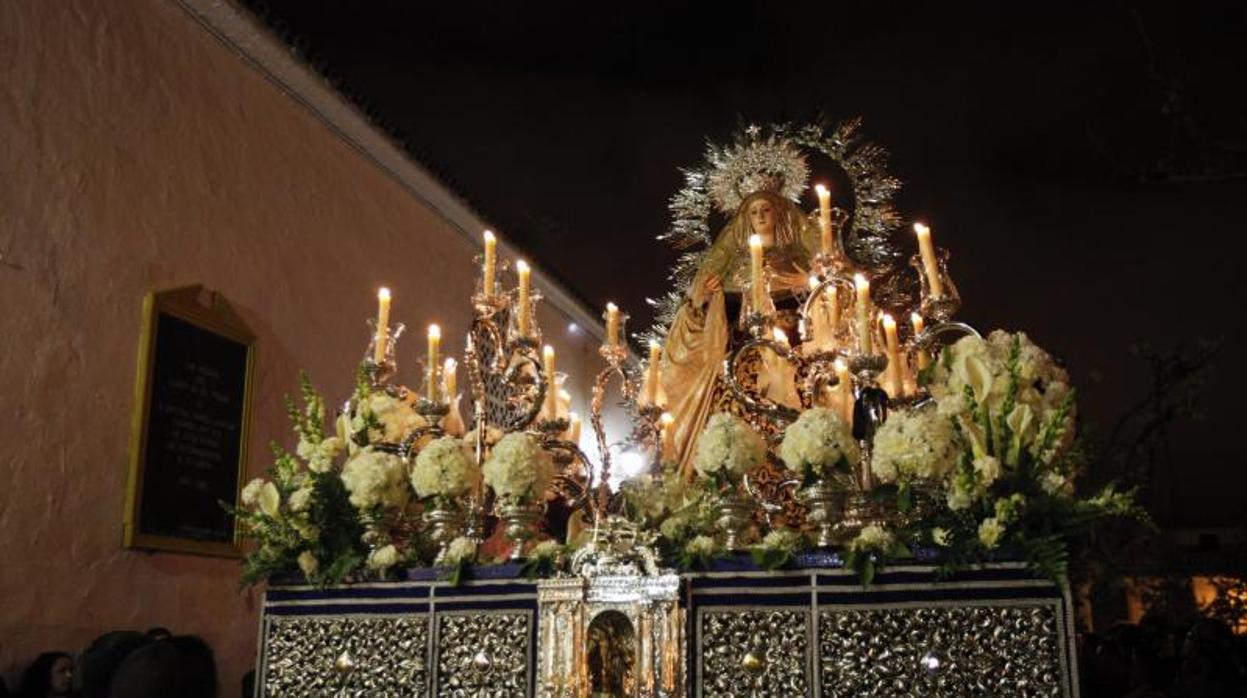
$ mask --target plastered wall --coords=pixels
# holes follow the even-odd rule
[[[346,395],[365,343],[364,319],[373,312],[375,287],[384,283],[395,290],[393,318],[414,330],[400,346],[400,361],[422,351],[424,323],[441,322],[448,351],[461,349],[476,248],[440,216],[169,0],[10,0],[0,4],[0,458],[0,670],[12,686],[25,662],[47,649],[75,650],[103,631],[164,625],[176,632],[201,634],[216,650],[223,695],[234,695],[255,654],[257,591],[239,591],[237,561],[123,550],[120,541],[141,300],[147,291],[199,283],[223,293],[259,336],[250,474],[264,470],[269,439],[288,439],[281,397],[294,389],[301,367],[334,401]],[[540,318],[578,389],[578,407],[597,362],[590,337],[566,333],[569,317],[547,306]]]

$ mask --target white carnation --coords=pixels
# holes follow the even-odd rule
[[[1005,529],[999,520],[995,517],[990,517],[983,520],[978,529],[978,536],[983,545],[989,548],[995,548],[999,543]]]
[[[942,480],[952,472],[962,455],[952,420],[931,409],[892,412],[874,436],[871,466],[874,473],[885,483],[917,479],[926,480]]]
[[[525,502],[539,500],[551,484],[554,473],[553,463],[549,455],[535,438],[527,434],[516,432],[504,436],[493,448],[481,471],[485,481],[499,497],[517,502]]]
[[[313,491],[310,487],[302,487],[292,492],[289,498],[289,506],[291,511],[298,513],[306,511],[310,505]]]
[[[441,564],[448,566],[453,566],[473,561],[477,552],[477,543],[472,539],[465,536],[461,536],[452,540],[448,545],[440,560]]]
[[[311,578],[317,573],[320,564],[314,554],[310,551],[305,550],[298,556],[297,561],[299,567],[306,577]]]
[[[260,492],[266,481],[261,478],[255,478],[248,483],[243,489],[240,495],[241,502],[244,506],[253,507],[257,505]]]
[[[757,467],[763,462],[766,452],[765,444],[759,435],[738,417],[725,413],[718,413],[710,417],[698,440],[694,460],[694,466],[698,473],[704,477],[718,478],[733,482],[739,481],[742,476]]]
[[[371,569],[382,572],[396,565],[398,561],[398,552],[396,548],[392,543],[372,551],[369,555],[367,562],[367,566]]]
[[[850,469],[860,462],[860,450],[848,424],[839,414],[831,409],[816,407],[803,412],[794,423],[786,428],[779,450],[780,457],[788,468],[804,477],[826,477],[834,467],[843,465]]]
[[[419,452],[411,473],[411,481],[417,495],[422,498],[436,496],[449,498],[461,496],[475,489],[480,476],[476,463],[463,442],[452,436],[445,436],[430,443]]]
[[[341,478],[350,495],[350,502],[360,510],[376,506],[388,508],[399,508],[407,503],[409,490],[403,461],[396,455],[369,447],[360,450],[348,460],[343,468]]]

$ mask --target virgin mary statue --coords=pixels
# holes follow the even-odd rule
[[[674,444],[680,472],[687,480],[693,476],[692,462],[697,438],[714,406],[717,385],[733,334],[728,317],[728,304],[739,305],[741,319],[749,312],[748,293],[741,294],[748,284],[750,259],[747,240],[755,233],[761,238],[764,250],[764,264],[769,273],[771,297],[783,300],[806,288],[810,260],[817,245],[817,233],[797,205],[771,191],[765,189],[746,196],[702,260],[668,332],[662,362],[662,386],[668,398],[668,410],[674,418]]]

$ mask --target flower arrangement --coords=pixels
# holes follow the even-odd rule
[[[344,414],[342,430],[348,431],[354,444],[360,446],[382,443],[387,444],[399,444],[414,430],[426,424],[425,420],[415,412],[412,394],[404,388],[393,389],[393,392],[372,388],[361,368],[360,375],[352,401],[352,410],[349,421]]]
[[[341,479],[350,495],[350,503],[362,511],[388,510],[401,509],[408,503],[410,492],[402,459],[398,455],[369,445],[349,457],[342,469]]]
[[[769,570],[777,569],[790,562],[799,550],[804,547],[806,541],[800,533],[786,528],[775,528],[764,536],[759,543],[751,547],[750,551],[753,562],[761,568]]]
[[[817,407],[803,411],[798,419],[785,430],[779,451],[779,456],[789,470],[800,476],[803,485],[808,485],[831,476],[834,472],[847,473],[860,462],[861,455],[859,447],[851,432],[851,428],[841,416],[831,409]]]
[[[444,436],[431,442],[418,453],[411,474],[411,484],[419,498],[433,498],[445,502],[476,491],[481,476],[480,470],[464,442],[454,436]]]
[[[874,435],[871,468],[881,483],[909,483],[915,481],[943,481],[959,462],[962,452],[953,421],[933,408],[894,411]]]
[[[489,485],[500,499],[513,504],[538,502],[553,481],[554,469],[551,457],[534,437],[526,433],[516,432],[503,436],[493,448],[482,469],[485,483]]]
[[[702,476],[723,487],[739,484],[744,475],[761,465],[767,456],[765,443],[755,430],[738,418],[728,413],[717,413],[709,418],[699,438],[694,456],[694,468]]]

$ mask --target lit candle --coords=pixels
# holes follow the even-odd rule
[[[448,401],[455,398],[457,391],[457,363],[454,358],[448,357],[443,364],[443,379],[444,393]]]
[[[851,380],[846,363],[842,359],[837,359],[832,363],[838,380],[839,404],[841,415],[851,428],[853,418],[853,410],[854,398]]]
[[[607,324],[606,328],[607,340],[607,344],[611,346],[618,346],[620,343],[620,319],[619,308],[612,302],[608,302],[607,306]]]
[[[773,328],[772,331],[774,341],[786,349],[790,347],[787,335],[781,328]]]
[[[555,352],[553,346],[545,345],[543,351],[544,369],[546,388],[544,407],[544,418],[549,421],[557,419],[558,408],[557,404],[558,394],[555,367]]]
[[[915,312],[910,315],[915,341],[924,332],[924,321],[921,315]],[[920,371],[926,368],[929,362],[929,358],[924,350],[920,348],[916,348],[917,366]]]
[[[492,231],[486,230],[484,233],[484,251],[483,274],[483,292],[486,297],[493,297],[495,288],[496,256],[496,236]]]
[[[821,252],[826,255],[832,254],[833,248],[833,235],[830,202],[830,189],[819,183],[815,188],[819,200],[820,214]]]
[[[669,413],[663,413],[659,420],[659,426],[660,458],[662,463],[671,462],[674,458],[674,431],[673,427],[674,421],[674,417]]]
[[[659,370],[661,359],[662,347],[656,340],[649,340],[649,361],[646,372],[643,401],[648,405],[657,405],[660,381]]]
[[[888,362],[886,373],[889,394],[895,397],[900,394],[902,384],[901,379],[901,369],[897,328],[894,318],[889,314],[885,313],[882,317],[882,323],[884,329]]]
[[[761,237],[757,234],[752,234],[749,239],[749,243],[751,258],[751,296],[753,313],[762,313],[764,309],[763,266],[763,250]]]
[[[518,293],[517,326],[518,332],[521,337],[528,337],[531,333],[531,305],[530,300],[531,288],[530,284],[531,270],[528,264],[524,260],[520,260],[515,263],[518,277]]]
[[[567,433],[566,440],[577,445],[580,441],[581,429],[581,420],[579,416],[575,411],[569,414],[569,425]]]
[[[870,323],[870,284],[864,275],[859,273],[854,276],[856,292],[856,304],[858,339],[858,349],[861,354],[871,354],[873,349],[872,336],[872,329]]]
[[[915,223],[914,228],[918,241],[921,256],[929,286],[931,297],[937,299],[943,296],[942,283],[934,247],[931,240],[931,235],[929,227],[922,223]]]
[[[378,291],[378,308],[374,346],[374,363],[379,364],[384,363],[388,342],[388,330],[391,302],[391,291],[386,287],[381,287]]]
[[[439,361],[441,335],[440,328],[437,324],[429,324],[427,338],[428,343],[427,350],[427,364],[429,374],[427,384],[426,397],[433,402],[438,402],[438,385],[437,376]]]

